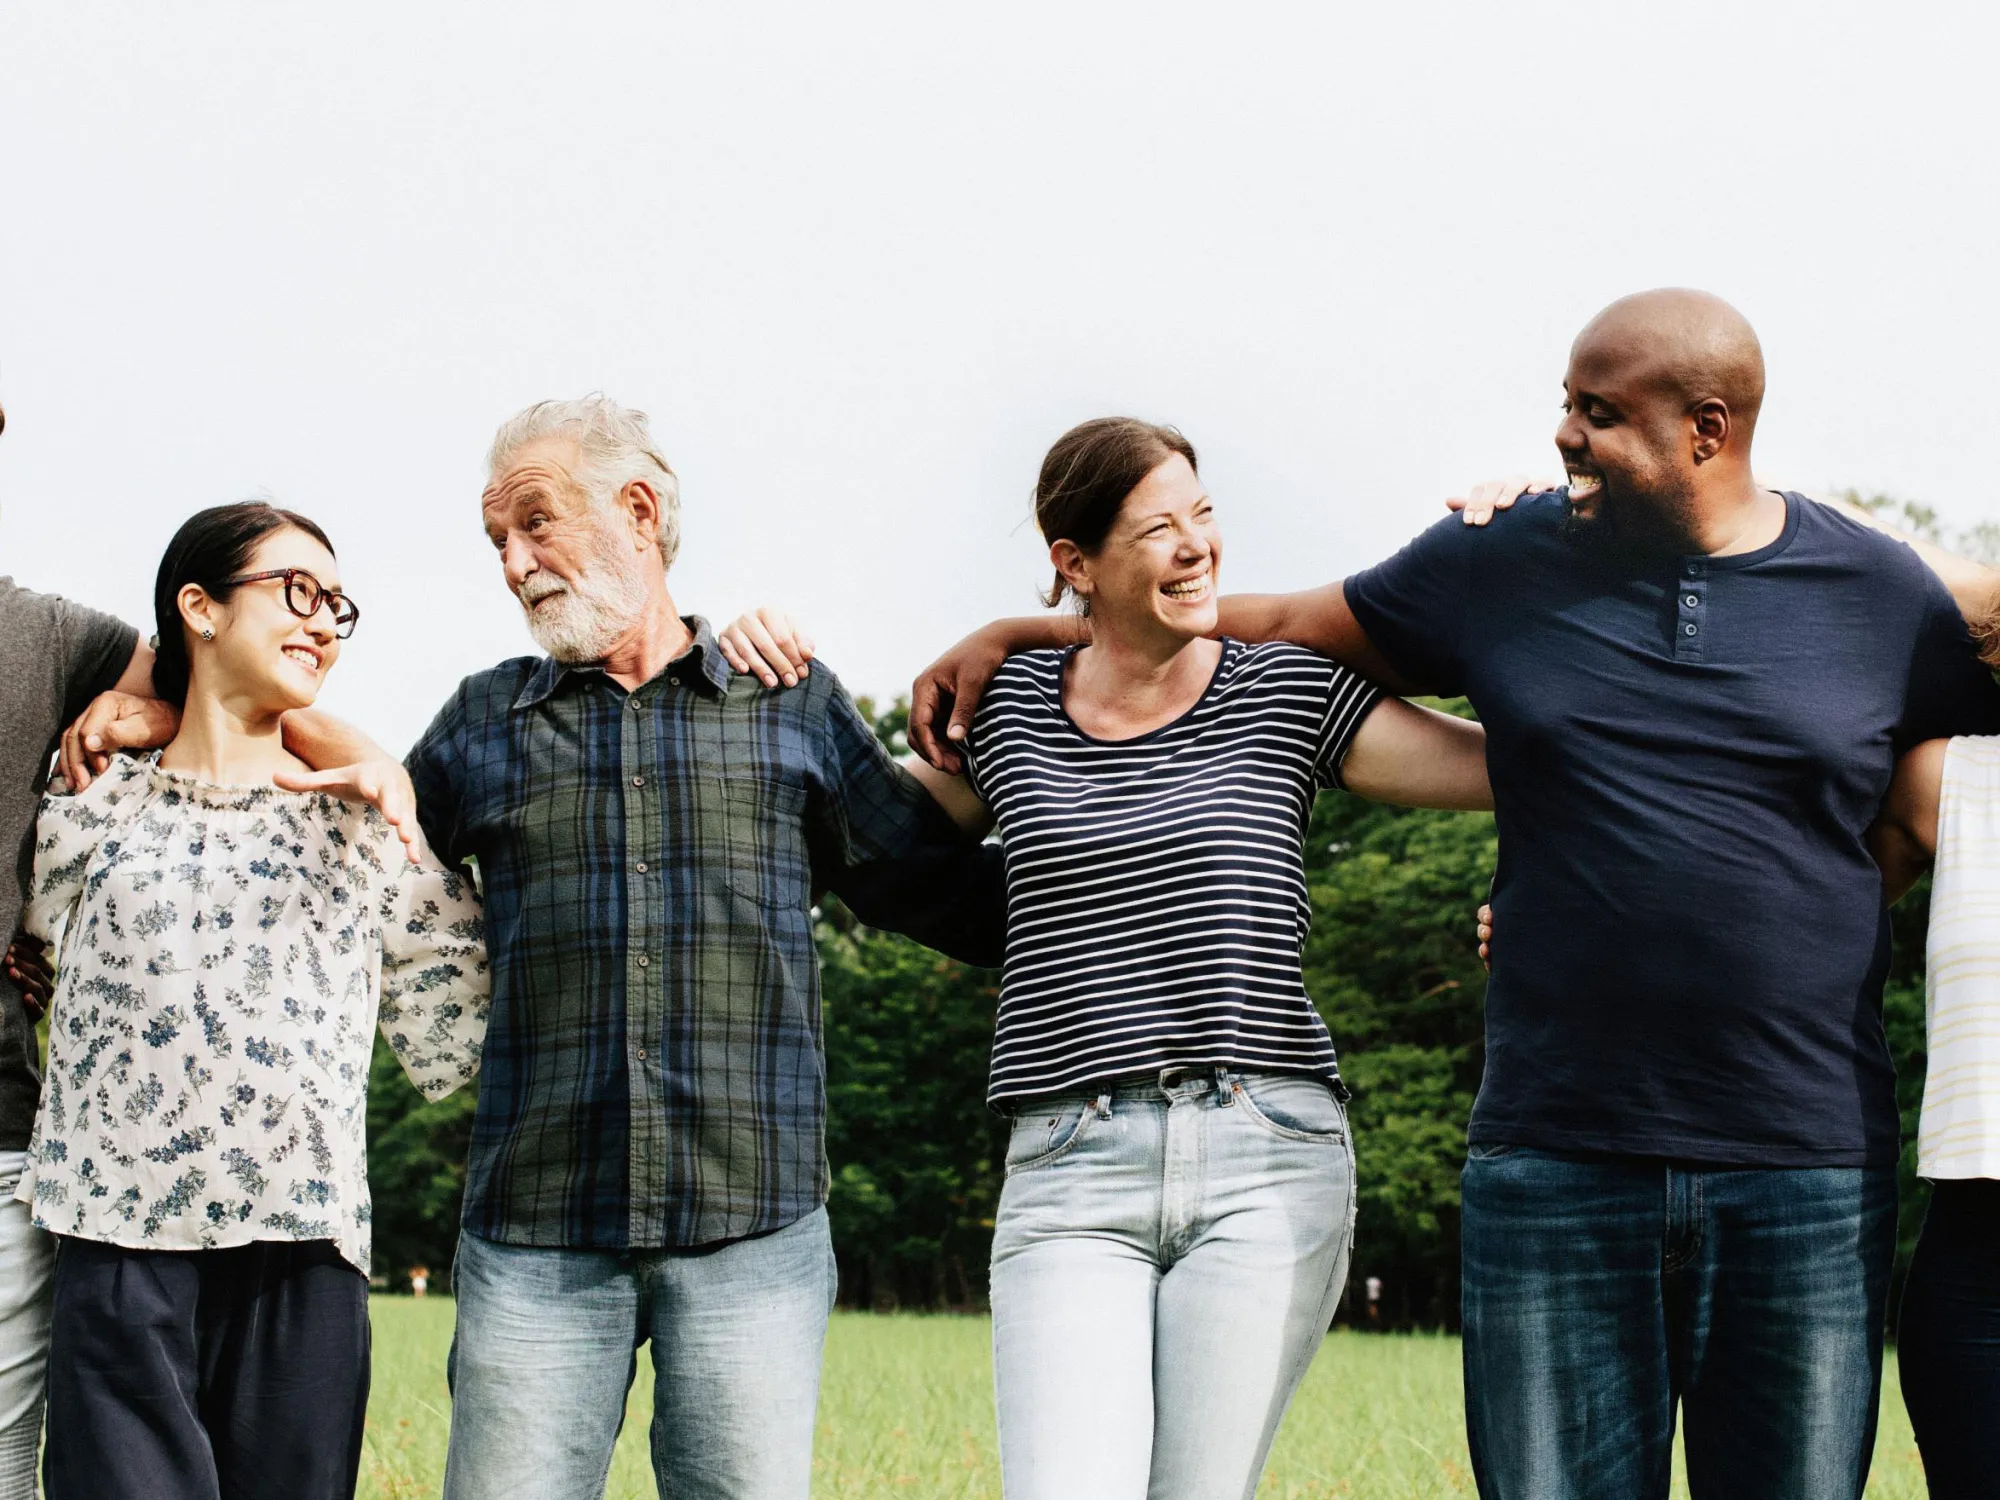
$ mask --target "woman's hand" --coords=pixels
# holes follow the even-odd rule
[[[809,675],[809,664],[814,654],[814,644],[788,612],[769,606],[763,606],[739,616],[719,633],[718,642],[726,659],[736,671],[754,675],[768,688],[775,688],[781,679],[787,688]]]
[[[41,940],[23,931],[16,933],[5,955],[4,966],[7,975],[19,988],[24,1009],[32,1023],[38,1022],[46,1011],[52,996],[55,976],[46,945]]]
[[[394,759],[383,757],[325,770],[280,771],[272,779],[278,787],[295,792],[322,792],[350,802],[365,803],[376,808],[393,827],[405,845],[410,861],[422,864],[429,859],[420,824],[413,786],[405,768]]]
[[[1482,904],[1478,910],[1476,930],[1478,941],[1478,952],[1484,968],[1490,973],[1490,946],[1493,935],[1493,911],[1490,904]]]
[[[1512,475],[1500,480],[1484,482],[1474,486],[1467,496],[1446,498],[1447,509],[1459,512],[1464,524],[1484,527],[1498,511],[1510,508],[1522,494],[1547,492],[1560,487],[1561,480],[1533,479],[1520,475]]]
[[[115,690],[100,694],[62,735],[59,749],[59,769],[73,792],[82,792],[96,776],[107,769],[115,751],[153,749],[167,744],[179,732],[180,712],[174,705],[152,698]]]
[[[965,739],[984,688],[1015,647],[1015,627],[1022,622],[998,621],[968,635],[917,676],[912,687],[907,733],[910,746],[931,765],[953,776],[962,770],[962,759],[951,747]]]

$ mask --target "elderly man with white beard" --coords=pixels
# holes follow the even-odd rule
[[[640,414],[597,396],[532,406],[501,427],[490,452],[483,524],[544,657],[512,659],[464,681],[407,758],[426,835],[446,861],[475,860],[483,888],[494,993],[455,1274],[454,1404],[445,1494],[453,1500],[580,1500],[601,1495],[640,1345],[650,1340],[657,1378],[651,1452],[662,1495],[739,1500],[807,1495],[821,1348],[836,1284],[825,1206],[824,1068],[810,907],[817,889],[833,889],[860,917],[974,962],[998,965],[1005,934],[999,858],[963,837],[887,753],[824,665],[787,691],[732,673],[706,620],[679,614],[667,582],[680,540],[677,483]]]

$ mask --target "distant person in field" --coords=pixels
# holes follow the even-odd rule
[[[2000,730],[2000,699],[1949,592],[1908,549],[1832,510],[1755,484],[1749,449],[1764,390],[1761,349],[1743,317],[1712,295],[1671,289],[1621,299],[1592,320],[1572,346],[1557,442],[1570,482],[1482,529],[1446,519],[1380,567],[1303,595],[1223,600],[1218,628],[1234,637],[1308,644],[1400,690],[1467,695],[1485,724],[1502,854],[1492,899],[1505,930],[1486,999],[1486,1074],[1471,1120],[1463,1192],[1465,1375],[1471,1458],[1485,1500],[1645,1500],[1666,1496],[1678,1407],[1694,1496],[1850,1500],[1863,1490],[1875,1431],[1884,1305],[1894,1250],[1898,1116],[1879,1008],[1889,942],[1880,875],[1865,842],[1901,751],[1928,738]],[[1052,643],[1044,622],[1000,622],[961,645],[917,681],[910,738],[934,762],[952,765],[984,688],[1010,652]]]
[[[1006,1500],[1064,1500],[1078,1496],[1197,1500],[1251,1496],[1290,1400],[1324,1337],[1345,1285],[1355,1213],[1353,1148],[1333,1039],[1305,990],[1300,957],[1310,918],[1302,845],[1315,796],[1334,786],[1408,806],[1490,807],[1480,726],[1390,698],[1338,663],[1292,645],[1213,639],[1223,545],[1193,446],[1175,429],[1113,417],[1076,426],[1048,451],[1036,489],[1036,516],[1057,572],[1050,604],[1073,598],[1090,623],[1088,643],[1015,655],[1001,667],[972,726],[963,776],[914,763],[943,806],[974,835],[998,826],[1006,850],[1009,932],[987,1098],[1013,1122],[993,1240],[991,1292],[1000,1455]],[[788,624],[725,636],[752,670],[801,669]]]
[[[45,1483],[50,1500],[137,1496],[170,1500],[347,1500],[356,1485],[369,1380],[368,1273],[371,1217],[364,1131],[372,1038],[379,1027],[419,1089],[438,1098],[476,1072],[488,993],[478,900],[466,875],[416,863],[385,816],[347,801],[396,774],[393,762],[315,774],[285,746],[281,720],[311,706],[358,618],[325,535],[307,518],[256,501],[201,511],[178,530],[160,566],[155,594],[159,644],[149,686],[180,712],[174,737],[158,755],[117,758],[78,791],[50,792],[41,808],[24,928],[59,950],[46,1081],[18,1197],[59,1244],[53,1279]]]

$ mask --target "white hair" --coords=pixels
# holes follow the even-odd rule
[[[564,437],[576,443],[579,457],[574,477],[596,504],[608,509],[625,486],[636,480],[645,482],[660,498],[659,545],[663,566],[672,567],[680,545],[680,510],[677,479],[669,464],[653,443],[646,413],[620,406],[600,391],[574,400],[544,400],[519,412],[499,427],[488,454],[489,477],[500,474],[525,445],[550,437]]]

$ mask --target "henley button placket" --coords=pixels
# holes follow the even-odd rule
[[[1700,660],[1701,656],[1700,612],[1705,604],[1706,565],[1701,559],[1686,559],[1683,568],[1686,580],[1677,587],[1674,657],[1683,660]]]

